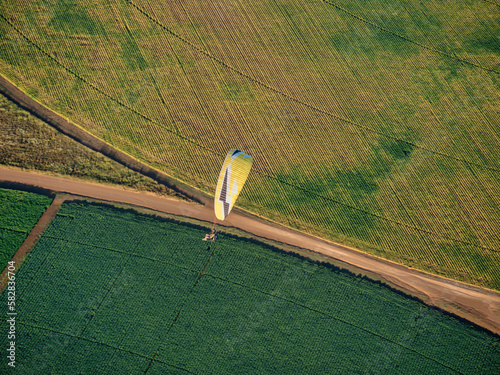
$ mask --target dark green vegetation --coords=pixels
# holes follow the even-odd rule
[[[181,1],[154,1],[138,0],[35,2],[6,1],[0,13],[0,72],[40,102],[62,114],[101,139],[147,163],[211,194],[224,156],[231,147],[241,149],[254,157],[254,168],[238,202],[244,208],[287,225],[335,241],[341,242],[410,266],[463,281],[500,290],[500,118],[500,57],[497,41],[500,34],[500,7],[489,1],[344,0]]]
[[[184,198],[165,186],[158,183],[149,178],[132,171],[96,152],[92,151],[66,136],[61,134],[46,124],[19,107],[0,94],[0,164],[27,169],[34,169],[103,183],[118,184],[144,191],[148,191],[163,195],[175,196],[179,198]]]
[[[106,206],[74,202],[63,204],[58,214],[16,274],[17,298],[17,370],[39,374],[59,373],[180,374],[288,373],[493,374],[500,370],[500,338],[392,291],[384,286],[339,270],[299,259],[262,244],[222,233],[216,243],[205,243],[201,239],[208,229],[171,220],[156,218]],[[6,304],[4,292],[0,297],[0,304]],[[6,347],[5,337],[1,337],[1,346]]]
[[[52,199],[46,196],[27,192],[5,189],[0,188],[0,273],[3,271],[9,261],[24,241],[31,230],[51,203]]]

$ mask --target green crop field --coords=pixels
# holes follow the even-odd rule
[[[122,374],[173,374],[296,373],[493,374],[500,370],[500,338],[374,282],[332,267],[303,260],[258,242],[222,233],[214,244],[200,240],[209,229],[168,219],[161,219],[103,205],[74,202],[63,204],[57,215],[16,273],[16,372],[39,374],[107,373]],[[0,297],[0,304],[6,304],[5,291]],[[1,336],[2,347],[7,347],[6,337]]]
[[[52,199],[46,196],[27,192],[0,188],[0,273],[4,270],[8,262],[13,256],[42,215],[51,203]]]
[[[151,2],[143,0],[21,2],[5,0],[0,11],[0,72],[37,100],[65,116],[93,134],[154,167],[212,194],[223,157],[230,148],[238,148],[255,157],[254,167],[238,202],[240,207],[289,226],[423,270],[494,289],[500,290],[500,38],[500,6],[493,1],[479,0],[442,1],[388,0],[359,1],[293,0]]]

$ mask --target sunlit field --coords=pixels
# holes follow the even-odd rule
[[[355,1],[288,0],[151,2],[142,0],[27,2],[6,0],[0,11],[0,73],[34,98],[119,149],[212,195],[221,162],[228,149],[237,148],[254,157],[254,166],[237,205],[278,222],[416,268],[485,287],[500,289],[500,85],[500,7],[490,0],[449,2],[397,0]]]
[[[255,241],[221,233],[215,243],[201,241],[208,228],[169,219],[161,219],[107,206],[82,203],[64,203],[57,215],[16,273],[16,372],[43,374],[64,373],[171,374],[297,373],[492,374],[500,370],[499,337],[487,332],[374,282],[328,265],[312,263]],[[7,304],[7,289],[0,296],[0,305]],[[7,335],[1,335],[2,346],[8,348]],[[5,325],[8,315],[0,317]]]

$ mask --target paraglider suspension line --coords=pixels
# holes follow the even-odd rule
[[[214,215],[213,225],[212,230],[214,232],[216,228],[216,216]]]

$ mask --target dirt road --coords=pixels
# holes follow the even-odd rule
[[[437,277],[370,256],[349,248],[332,243],[255,218],[233,211],[223,225],[235,227],[257,236],[266,238],[317,252],[349,264],[370,274],[375,274],[378,278],[423,300],[427,303],[441,308],[477,324],[500,335],[500,293]],[[36,186],[58,192],[62,192],[109,201],[129,204],[144,207],[158,211],[197,219],[209,222],[213,221],[213,206],[170,200],[156,196],[85,182],[4,168],[0,167],[0,181],[13,182]]]
[[[49,208],[45,211],[27,237],[11,259],[11,260],[15,262],[16,269],[20,266],[28,253],[33,247],[56,215],[61,205],[64,201],[64,198],[57,196],[53,201]],[[0,293],[2,292],[9,282],[8,273],[8,267],[6,267],[0,276]]]

